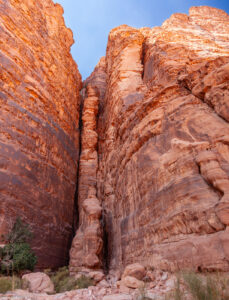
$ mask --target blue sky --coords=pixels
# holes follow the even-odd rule
[[[62,4],[65,12],[64,14],[66,25],[71,28],[74,34],[75,43],[72,47],[72,53],[73,57],[77,63],[81,74],[84,79],[90,75],[101,56],[105,55],[108,34],[111,29],[122,24],[126,24],[135,27],[149,27],[160,26],[164,20],[170,17],[170,15],[176,12],[188,13],[188,9],[192,6],[207,5],[223,9],[229,14],[229,0],[143,0],[59,0],[53,1]]]

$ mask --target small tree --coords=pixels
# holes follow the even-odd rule
[[[21,219],[18,217],[15,222],[10,232],[4,236],[4,240],[8,243],[0,250],[0,267],[2,272],[8,274],[6,275],[12,274],[14,277],[14,272],[19,272],[23,270],[33,270],[36,263],[37,259],[35,255],[32,251],[30,246],[28,243],[32,238],[32,233],[28,225],[23,223]]]

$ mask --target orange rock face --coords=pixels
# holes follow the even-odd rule
[[[95,268],[101,267],[101,256],[103,247],[102,232],[100,221],[102,210],[101,204],[97,197],[97,180],[98,158],[97,148],[98,146],[98,135],[96,131],[97,127],[97,118],[99,98],[95,90],[92,86],[88,85],[87,90],[87,96],[84,102],[82,117],[82,124],[83,126],[81,134],[81,150],[79,170],[78,202],[78,204],[80,225],[74,238],[70,254],[70,272],[73,274],[78,271],[80,267]]]
[[[164,270],[173,270],[191,267],[200,270],[229,270],[229,237],[228,233],[229,215],[229,89],[229,16],[223,11],[208,7],[192,7],[189,16],[182,14],[172,15],[161,27],[136,29],[124,25],[112,30],[109,37],[106,55],[85,83],[97,89],[100,96],[97,132],[98,136],[98,162],[96,178],[96,195],[103,208],[104,240],[107,264],[111,270],[120,269],[129,264],[137,262],[145,263]]]
[[[79,146],[79,132],[78,128],[79,110],[79,91],[81,84],[81,77],[73,60],[70,53],[70,48],[73,42],[72,31],[64,26],[63,11],[60,5],[55,4],[50,0],[9,0],[0,2],[0,129],[0,234],[5,233],[8,229],[16,216],[20,216],[31,225],[34,235],[33,247],[39,257],[39,267],[51,267],[66,264],[72,233],[74,198]]]
[[[81,145],[79,146],[79,124],[81,78],[70,53],[70,48],[73,42],[72,33],[64,24],[62,7],[49,0],[0,1],[0,134],[0,234],[7,232],[16,216],[20,216],[31,225],[34,235],[33,247],[39,258],[39,267],[55,267],[66,264],[74,225],[79,224],[70,250],[70,270],[72,274],[80,271],[91,272],[102,278],[101,268],[121,271],[127,266],[151,265],[156,268],[171,271],[188,268],[229,271],[229,47],[229,16],[223,11],[208,7],[192,7],[189,15],[175,14],[160,27],[135,29],[125,25],[113,29],[109,35],[106,57],[102,58],[91,75],[84,83],[82,109]],[[74,196],[78,172],[79,178],[77,189],[78,202],[74,208]],[[136,285],[136,278],[130,276],[128,285]],[[79,150],[80,150],[79,169],[77,173]],[[79,221],[74,213],[78,209]]]

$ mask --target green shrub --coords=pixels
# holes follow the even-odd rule
[[[54,284],[55,290],[58,293],[72,290],[77,289],[76,280],[74,277],[70,277],[69,272],[67,267],[61,267],[63,268],[59,268],[59,269],[51,278]]]
[[[84,275],[81,276],[81,277],[76,280],[76,284],[78,289],[84,289],[94,285],[94,283],[92,279]]]
[[[78,289],[87,288],[92,285],[93,285],[93,280],[83,275],[80,278],[76,279],[72,276],[69,275],[69,272],[67,267],[61,267],[51,278],[54,284],[55,290],[58,293]]]
[[[32,251],[30,245],[26,243],[23,243],[19,244],[15,244],[14,254],[13,255],[14,269],[18,272],[21,270],[29,270],[33,271],[35,265],[37,261],[37,257],[35,255]]]
[[[21,289],[22,287],[22,280],[20,278],[16,277],[12,278],[13,277],[0,277],[0,293],[4,293],[3,294],[7,292],[8,291],[14,290],[13,289],[13,284],[15,289]],[[13,281],[14,279],[14,283]]]
[[[19,272],[23,270],[33,270],[36,263],[37,259],[35,255],[32,251],[30,246],[28,243],[32,236],[32,234],[28,226],[22,222],[20,218],[17,218],[15,223],[12,229],[4,238],[7,243],[2,249],[1,247],[0,256],[0,269],[2,273],[7,273],[7,275],[11,274],[14,272]]]

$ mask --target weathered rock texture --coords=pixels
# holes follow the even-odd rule
[[[80,225],[72,244],[72,248],[70,252],[70,272],[73,273],[78,271],[80,267],[97,268],[101,267],[101,257],[103,246],[102,233],[100,220],[102,212],[102,208],[96,194],[97,182],[98,155],[97,151],[98,143],[98,135],[96,131],[97,127],[97,118],[99,98],[95,90],[92,86],[88,85],[87,88],[87,96],[85,100],[82,115],[82,124],[83,126],[81,136],[81,150],[79,170],[78,204],[79,216],[79,223]]]
[[[63,11],[60,5],[55,4],[50,0],[9,0],[0,2],[0,146],[0,233],[6,233],[16,216],[20,216],[33,227],[34,237],[33,247],[38,255],[40,267],[61,265],[66,263],[72,232],[74,197],[76,178],[79,144],[78,140],[79,134],[78,128],[79,110],[79,91],[81,84],[81,79],[77,67],[70,54],[70,48],[73,43],[73,36],[71,30],[66,28],[62,17]]]
[[[190,267],[208,270],[229,270],[229,237],[228,233],[229,215],[229,80],[229,16],[221,10],[208,7],[192,7],[189,16],[182,14],[173,14],[161,27],[136,29],[124,25],[112,30],[109,36],[106,57],[102,59],[92,74],[84,84],[96,87],[100,95],[99,102],[98,128],[98,170],[92,181],[97,190],[96,195],[104,210],[104,242],[106,257],[106,263],[110,269],[121,269],[132,262],[142,262],[164,270],[172,270]],[[81,258],[88,253],[82,246]],[[73,243],[71,255],[75,256]],[[79,264],[72,260],[72,267]],[[89,195],[83,195],[84,200]],[[96,176],[97,183],[93,182]]]

